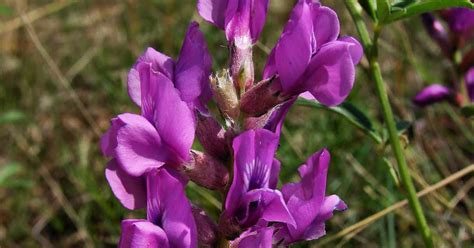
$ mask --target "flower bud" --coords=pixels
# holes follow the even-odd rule
[[[253,86],[254,78],[254,66],[252,56],[252,45],[250,37],[246,36],[242,36],[234,39],[234,41],[231,46],[231,60],[230,71],[236,88],[240,95],[241,94]]]
[[[421,90],[414,98],[413,101],[417,106],[424,107],[445,100],[450,100],[453,96],[453,92],[448,88],[442,85],[438,84],[433,84]]]
[[[272,108],[281,103],[291,98],[282,93],[281,88],[278,77],[272,77],[272,78],[264,80],[260,82],[255,86],[248,91],[241,97],[240,106],[240,110],[248,115],[253,117],[257,117],[262,115]]]
[[[204,187],[211,190],[223,191],[227,184],[229,179],[229,175],[227,170],[224,164],[218,160],[207,154],[197,151],[191,150],[191,160],[184,164],[183,168],[184,174],[188,176],[191,180],[200,186]]]
[[[229,148],[226,141],[226,133],[223,127],[210,115],[206,115],[196,110],[197,120],[196,137],[207,153],[217,158],[219,158],[225,161],[229,155]]]
[[[438,44],[446,56],[451,57],[453,50],[449,40],[449,36],[447,32],[439,20],[437,20],[433,14],[429,13],[426,13],[422,15],[422,21],[428,33]]]
[[[194,206],[192,208],[192,212],[197,228],[197,232],[198,243],[199,247],[207,248],[211,248],[216,246],[217,240],[217,226],[211,218],[206,215],[205,211]]]
[[[233,84],[233,81],[229,74],[229,70],[223,70],[223,71],[210,79],[211,85],[216,103],[220,110],[226,120],[232,121],[238,119],[240,113],[239,108],[239,103],[237,94]]]

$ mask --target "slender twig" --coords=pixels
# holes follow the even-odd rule
[[[60,1],[54,2],[38,8],[29,12],[25,14],[27,18],[31,22],[33,22],[44,17],[54,13],[72,4],[78,2],[75,0],[70,0],[66,1]],[[21,27],[24,23],[22,20],[21,16],[5,22],[4,24],[0,25],[0,34],[13,31]]]
[[[54,61],[41,43],[32,25],[27,16],[22,13],[20,15],[21,19],[24,23],[29,36],[35,47],[47,64],[51,71],[54,76],[57,77],[57,80],[61,86],[65,88],[74,102],[77,107],[92,129],[92,130],[97,137],[101,137],[101,132],[95,120],[92,115],[88,112],[86,107],[82,101],[72,87],[57,65]]]
[[[426,247],[433,247],[432,235],[428,225],[422,208],[419,200],[416,196],[416,192],[408,167],[400,140],[398,136],[397,130],[392,108],[389,101],[387,92],[378,60],[377,45],[378,39],[382,26],[380,26],[376,23],[374,30],[374,36],[372,40],[369,38],[367,28],[361,16],[361,7],[356,0],[345,0],[345,3],[355,23],[367,56],[369,61],[371,75],[376,87],[376,89],[382,109],[383,116],[386,123],[391,146],[397,162],[400,174],[401,180],[407,193],[407,198],[412,211],[414,215],[420,232],[423,238]]]
[[[338,233],[323,239],[322,241],[318,243],[318,247],[328,243],[340,238],[350,235],[355,232],[359,232],[366,228],[372,223],[382,218],[388,214],[393,212],[407,205],[409,201],[405,200],[402,200],[385,209],[362,220],[353,225],[346,228]],[[435,184],[428,187],[421,191],[415,195],[420,198],[448,185],[449,184],[465,176],[474,172],[474,164],[473,164],[449,176]]]

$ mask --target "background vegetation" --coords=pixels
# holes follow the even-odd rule
[[[99,153],[98,138],[108,127],[110,118],[122,112],[138,112],[126,93],[126,73],[139,55],[148,45],[176,58],[188,24],[192,19],[200,22],[213,57],[214,70],[226,66],[228,53],[224,33],[204,22],[197,14],[194,1],[157,0],[137,1],[91,1],[1,0],[0,8],[0,247],[114,247],[119,237],[121,219],[144,216],[144,212],[127,212],[113,196],[104,177],[106,159]],[[384,30],[381,39],[381,63],[397,118],[410,122],[409,127],[403,134],[408,162],[418,191],[425,189],[429,191],[421,200],[438,247],[469,247],[473,245],[474,219],[473,197],[468,198],[474,184],[472,175],[474,159],[474,126],[472,121],[463,118],[458,109],[446,103],[422,109],[415,108],[409,99],[427,83],[443,82],[453,70],[423,29],[417,17],[392,25]],[[327,224],[327,236],[319,240],[301,245],[301,247],[418,247],[423,244],[408,206],[398,202],[404,199],[390,171],[394,161],[383,161],[380,155],[385,149],[338,115],[326,110],[301,106],[292,109],[283,129],[283,135],[278,157],[282,162],[282,181],[295,180],[297,167],[314,151],[326,146],[331,151],[332,159],[328,181],[328,194],[337,194],[349,204],[349,210],[335,215]],[[295,1],[273,0],[262,37],[254,54],[259,79],[268,52],[278,37]],[[347,101],[365,112],[373,119],[381,123],[382,119],[374,88],[366,73],[367,61],[363,60],[359,68],[355,88]],[[219,205],[211,192],[191,187],[188,195],[212,214]],[[339,13],[343,34],[357,35],[350,17],[341,1],[325,1]],[[443,181],[438,191],[429,186]],[[464,169],[463,174],[457,177],[449,176]]]

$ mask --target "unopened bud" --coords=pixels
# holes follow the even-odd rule
[[[272,78],[264,80],[260,82],[248,91],[241,97],[240,106],[241,111],[247,114],[248,116],[257,117],[262,115],[277,105],[291,98],[282,93],[280,83],[278,77],[272,77]]]
[[[196,137],[207,153],[224,161],[226,160],[229,154],[229,148],[226,141],[226,132],[224,129],[214,117],[210,115],[206,115],[196,110],[197,120]]]
[[[252,55],[252,44],[251,39],[248,35],[235,38],[231,48],[231,63],[230,68],[232,77],[234,81],[235,86],[239,93],[242,93],[249,89],[253,86],[254,78],[254,67]]]
[[[217,226],[211,218],[201,209],[193,206],[192,208],[192,212],[197,228],[198,247],[208,248],[216,247],[217,239]]]
[[[222,162],[207,154],[197,151],[191,151],[191,160],[183,166],[184,173],[194,182],[200,186],[204,187],[211,190],[223,191],[225,189],[229,179],[229,175],[227,170],[225,166]]]
[[[222,72],[218,73],[215,77],[211,77],[210,81],[211,83],[211,87],[213,91],[215,100],[221,112],[227,120],[233,121],[238,119],[240,113],[239,108],[239,102],[238,97],[228,70],[223,70]]]

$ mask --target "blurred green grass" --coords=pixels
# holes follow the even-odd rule
[[[123,209],[113,196],[103,175],[106,159],[100,154],[97,137],[70,97],[38,52],[24,27],[0,33],[0,203],[0,247],[81,247],[85,246],[112,247],[118,242],[121,218],[145,216],[143,211],[130,212]],[[196,13],[194,1],[153,0],[141,1],[75,1],[34,21],[33,26],[41,42],[104,133],[110,118],[120,113],[138,111],[129,99],[125,88],[126,74],[138,55],[149,45],[176,58],[187,26],[192,19],[200,22],[213,58],[214,71],[223,68],[227,63],[226,41],[223,33],[200,19]],[[423,30],[417,18],[392,25],[382,36],[381,62],[397,117],[413,123],[407,135],[406,154],[419,191],[474,162],[473,124],[460,116],[459,111],[446,104],[437,105],[424,110],[416,109],[409,100],[424,84],[448,78],[449,65]],[[281,181],[286,182],[297,179],[296,168],[315,151],[327,146],[332,156],[327,193],[340,195],[349,206],[349,210],[335,215],[327,224],[328,237],[403,199],[380,155],[390,151],[375,144],[345,120],[329,112],[300,106],[292,109],[285,124],[278,156],[282,163]],[[438,247],[472,247],[474,212],[469,192],[474,184],[474,179],[469,175],[421,199]],[[323,247],[420,247],[422,243],[409,210],[405,207],[370,225],[362,231],[328,243]],[[348,100],[377,121],[383,123],[372,83],[363,69],[366,64],[364,60],[359,68],[356,85]],[[273,0],[261,40],[262,47],[271,48],[280,34],[294,1]],[[20,14],[58,3],[50,1],[24,1],[7,0],[0,3],[0,31]],[[342,2],[325,1],[339,13],[343,34],[357,35]],[[211,192],[193,187],[188,190],[189,197],[215,215],[216,207],[204,199],[215,197]],[[265,63],[266,52],[256,47],[254,55],[258,78]],[[318,246],[325,238],[296,247]]]

